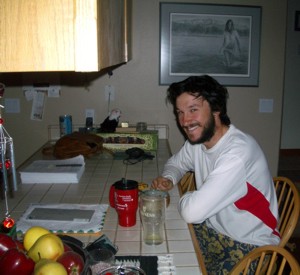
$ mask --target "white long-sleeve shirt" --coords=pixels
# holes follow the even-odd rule
[[[164,168],[162,176],[171,179],[174,184],[178,183],[184,174],[188,171],[194,171],[197,189],[196,191],[187,193],[180,199],[178,207],[182,217],[188,223],[201,223],[205,221],[209,227],[238,241],[256,245],[278,244],[280,240],[279,234],[277,229],[278,209],[276,195],[274,186],[265,157],[260,147],[252,137],[237,129],[234,125],[230,125],[229,129],[213,148],[208,149],[202,144],[192,145],[187,140],[180,151],[169,159]]]

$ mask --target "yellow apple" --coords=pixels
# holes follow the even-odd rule
[[[39,237],[43,236],[41,235],[49,234],[50,232],[49,230],[43,227],[39,226],[33,226],[26,231],[24,235],[23,244],[26,251],[30,251],[29,250]]]
[[[56,260],[64,251],[64,246],[62,241],[59,237],[52,233],[51,233],[44,235],[39,238],[30,249],[27,254],[34,262],[38,262],[41,259],[47,259]]]
[[[38,261],[35,266],[33,275],[67,275],[67,271],[62,264],[53,260],[47,259],[42,259]]]

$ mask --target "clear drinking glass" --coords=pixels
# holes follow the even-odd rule
[[[151,245],[157,245],[163,243],[164,239],[164,228],[165,218],[166,200],[166,196],[165,192],[157,190],[147,190],[140,193],[139,200],[139,208],[143,229],[143,239],[146,244]]]

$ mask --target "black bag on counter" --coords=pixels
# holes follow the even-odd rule
[[[123,161],[125,165],[126,164],[135,164],[146,159],[148,159],[152,160],[154,157],[154,156],[148,153],[145,153],[142,149],[137,147],[133,147],[133,148],[128,149],[124,152],[129,156]]]

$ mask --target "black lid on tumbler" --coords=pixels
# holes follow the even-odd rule
[[[114,184],[115,188],[115,189],[122,190],[130,190],[138,188],[138,182],[133,180],[127,180],[124,178],[123,178],[119,181],[118,181]]]

